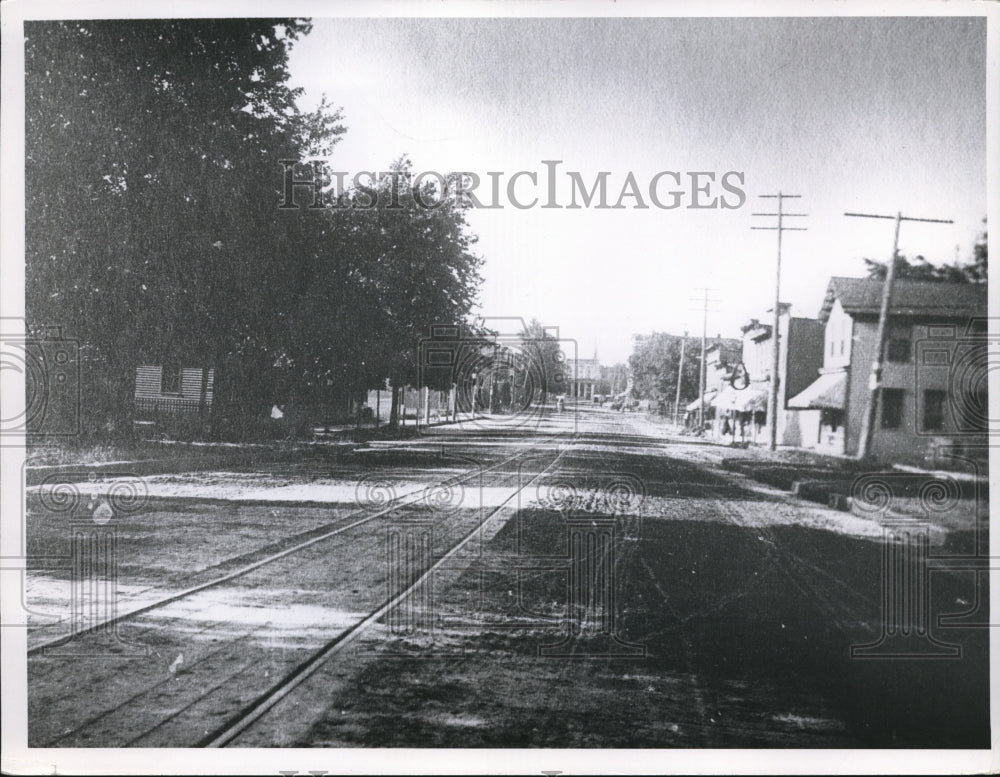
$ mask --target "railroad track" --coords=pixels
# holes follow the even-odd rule
[[[190,629],[191,623],[182,620],[168,627],[172,633],[200,640],[177,675],[145,666],[146,682],[136,677],[122,694],[108,693],[118,703],[79,710],[62,731],[47,731],[34,746],[93,744],[128,746],[150,746],[150,742],[171,745],[224,746],[257,721],[322,666],[382,620],[423,585],[439,569],[453,559],[523,491],[556,466],[564,452],[559,445],[551,462],[525,482],[520,470],[504,473],[504,468],[550,444],[566,437],[558,434],[491,465],[442,482],[453,485],[492,472],[505,479],[516,475],[519,486],[457,538],[448,542],[447,549],[401,591],[385,599],[330,637],[330,626],[323,643],[303,657],[287,651],[263,651],[259,645],[275,638],[267,626],[238,621],[225,628]],[[361,531],[349,544],[323,550],[323,559],[334,559],[345,553],[359,556],[374,549],[373,528],[380,532],[382,525],[372,523],[396,511],[426,510],[419,503],[429,486],[401,496],[382,509],[213,580],[132,610],[95,626],[91,630],[129,619],[137,620],[135,627],[147,626],[155,640],[165,618],[176,618],[174,606],[181,600],[234,581],[284,559],[283,567],[296,560],[296,553],[316,556],[318,544],[350,530]],[[46,662],[36,672],[86,671],[84,666],[73,667],[58,662],[54,663]],[[95,684],[120,681],[105,666],[95,665]],[[32,649],[35,656],[50,646],[66,644],[65,638]],[[237,590],[228,585],[225,590],[254,591],[252,579]],[[283,581],[289,580],[279,567],[270,574]],[[262,674],[268,680],[266,690],[260,691]],[[457,522],[447,530],[456,535],[460,527]],[[256,693],[248,702],[245,696],[251,689]],[[192,717],[200,721],[192,732]],[[222,718],[226,723],[207,728]],[[187,683],[173,682],[183,676]],[[197,600],[186,607],[199,607]],[[209,644],[222,640],[221,647]],[[160,616],[153,612],[167,608]]]
[[[226,746],[262,718],[276,705],[284,699],[326,663],[425,584],[435,571],[441,568],[482,532],[484,525],[495,517],[524,490],[533,485],[555,467],[565,453],[565,449],[557,454],[551,463],[522,485],[487,515],[485,521],[466,534],[436,561],[432,564],[411,584],[395,596],[388,599],[363,619],[329,641],[319,650],[293,668],[271,688],[240,710],[225,723],[204,737],[196,746],[214,748]]]
[[[476,467],[465,475],[449,478],[430,486],[422,486],[388,500],[385,507],[374,513],[366,514],[364,510],[354,511],[346,516],[347,524],[340,522],[312,530],[309,538],[208,581],[172,593],[92,624],[71,634],[36,644],[27,650],[28,656],[41,654],[50,649],[62,646],[74,639],[105,629],[199,593],[239,578],[309,547],[374,521],[404,506],[419,502],[430,489],[446,485],[460,485],[473,478],[499,469],[531,452],[531,447],[484,468]],[[550,443],[561,437],[557,435],[542,441],[541,446]],[[401,446],[400,450],[410,451],[409,446]],[[353,521],[349,520],[358,515],[364,516]],[[390,450],[386,447],[378,450]]]

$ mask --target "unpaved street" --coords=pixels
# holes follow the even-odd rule
[[[912,560],[887,568],[882,528],[876,518],[830,510],[751,483],[718,467],[725,449],[670,438],[639,417],[585,405],[529,425],[487,421],[433,429],[413,441],[372,444],[348,454],[236,471],[146,476],[142,509],[114,516],[117,621],[59,643],[86,619],[32,628],[29,637],[29,736],[33,746],[780,747],[988,747],[987,628],[939,626],[936,618],[986,601],[970,571],[926,571],[929,599],[911,585],[908,602],[932,614],[930,634],[914,634],[906,650],[857,650],[879,642],[894,623],[882,606],[887,576],[911,574]],[[72,533],[42,488],[29,493],[28,550],[49,557],[72,556]],[[87,595],[70,565],[49,564],[29,573],[29,606],[40,613],[69,615],[72,598]],[[79,484],[81,499],[101,502],[101,483]],[[946,538],[934,533],[929,555],[944,553]]]

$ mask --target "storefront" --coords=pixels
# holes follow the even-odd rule
[[[822,374],[804,390],[788,401],[788,408],[803,410],[821,410],[815,446],[810,446],[822,451],[840,455],[844,453],[845,446],[844,427],[847,378],[848,373],[844,370],[837,370]]]
[[[766,387],[751,385],[741,390],[728,386],[716,396],[712,403],[716,411],[712,431],[712,436],[723,442],[738,443],[755,443],[766,438],[765,432],[768,395]]]

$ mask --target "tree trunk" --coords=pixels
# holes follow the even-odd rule
[[[399,389],[393,384],[391,384],[391,402],[389,422],[389,427],[394,430],[398,428],[399,414]]]
[[[220,353],[216,357],[214,367],[213,405],[210,417],[210,438],[217,441],[224,439],[227,432],[227,417],[231,410],[231,404],[229,400],[231,378],[225,355]]]
[[[199,417],[203,422],[208,412],[207,401],[207,394],[209,367],[203,366],[201,369],[201,375],[199,401]]]
[[[75,403],[75,407],[57,407],[46,408],[46,413],[52,413],[55,417],[54,429],[61,432],[70,430],[78,420],[80,432],[85,439],[104,439],[127,440],[134,436],[135,382],[135,360],[127,357],[87,360],[79,364],[80,371],[79,394],[67,397],[67,402]]]

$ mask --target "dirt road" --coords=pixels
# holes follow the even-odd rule
[[[975,573],[935,562],[944,548],[920,545],[919,533],[887,535],[880,523],[756,489],[718,468],[703,444],[670,442],[639,417],[588,407],[524,427],[498,421],[430,431],[425,438],[342,457],[233,472],[144,478],[145,506],[116,520],[118,610],[147,610],[59,645],[74,623],[32,630],[29,647],[29,739],[34,746],[710,747],[988,747],[988,630],[960,619],[946,628],[936,618],[988,605]],[[29,497],[29,547],[44,556],[71,555],[64,521],[37,492]],[[67,611],[79,586],[73,571],[36,567],[29,579],[30,606],[49,613]],[[885,640],[896,625],[915,626],[907,639]]]

